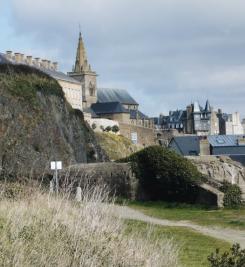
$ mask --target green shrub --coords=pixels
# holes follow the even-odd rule
[[[225,252],[222,254],[221,255],[218,248],[216,251],[216,252],[211,254],[208,258],[211,267],[244,267],[245,265],[245,250],[241,250],[240,246],[239,244],[235,244],[231,247],[230,251]]]
[[[140,151],[123,160],[125,162],[131,162],[132,168],[139,181],[139,183],[147,197],[152,200],[163,200],[192,202],[196,199],[198,192],[198,188],[197,184],[201,182],[202,176],[195,166],[187,159],[166,148],[158,146],[151,146]]]
[[[92,127],[93,130],[95,130],[97,126],[94,122],[91,127]]]
[[[119,132],[119,127],[117,125],[113,125],[115,126],[112,126],[111,131],[115,133]]]
[[[62,89],[56,80],[51,77],[43,72],[35,68],[29,66],[23,65],[14,65],[0,64],[0,80],[4,85],[4,86],[12,95],[24,100],[33,106],[38,106],[37,92],[43,93],[47,95],[55,95],[64,98],[64,94]]]
[[[222,186],[220,188],[221,191],[224,192],[224,205],[225,207],[234,208],[240,207],[242,204],[242,192],[239,186],[235,184],[230,184],[229,182],[225,181],[224,181]]]
[[[111,126],[107,126],[105,129],[106,132],[110,132],[112,130]]]

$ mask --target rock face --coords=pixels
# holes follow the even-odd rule
[[[105,161],[106,157],[104,153],[97,143],[92,130],[89,127],[83,120],[83,115],[81,111],[74,111],[66,101],[61,88],[55,80],[44,74],[34,69],[24,66],[10,66],[0,65],[0,176],[18,178],[39,176],[49,170],[50,160],[59,160],[63,162],[64,167],[73,164],[80,163]]]
[[[245,195],[245,170],[243,166],[239,163],[232,160],[228,157],[201,156],[202,157],[189,157],[198,168],[200,172],[209,177],[214,179],[219,182],[221,182],[225,180],[231,183],[239,185],[243,192],[244,197]]]

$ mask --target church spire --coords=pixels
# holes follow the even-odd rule
[[[79,33],[79,38],[77,50],[75,66],[74,72],[79,73],[83,72],[81,71],[86,71],[88,68],[88,62],[85,48],[84,43],[82,37],[81,30]]]

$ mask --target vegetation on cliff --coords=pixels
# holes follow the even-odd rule
[[[0,177],[9,177],[20,178],[29,176],[38,177],[49,171],[50,160],[61,160],[65,166],[72,164],[87,162],[93,162],[106,160],[106,157],[96,140],[93,132],[85,122],[81,111],[73,110],[70,105],[66,101],[62,90],[57,81],[37,69],[22,65],[0,65]]]
[[[141,149],[143,149],[143,146],[131,144],[133,143],[127,138],[121,135],[117,135],[112,133],[106,132],[97,132],[96,135],[98,142],[103,149],[111,160],[119,160],[119,159],[127,157]]]

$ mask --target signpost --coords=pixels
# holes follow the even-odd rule
[[[62,169],[62,162],[60,161],[52,161],[51,164],[51,170],[54,170],[55,172],[55,185],[56,193],[58,193],[59,189],[58,173],[59,172],[57,171]]]

